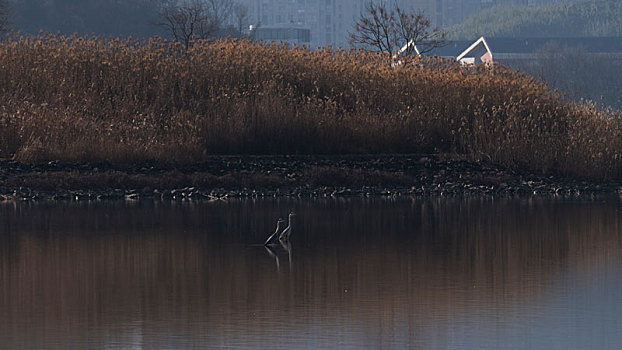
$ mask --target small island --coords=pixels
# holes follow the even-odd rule
[[[89,36],[42,34],[38,36],[10,37],[0,43],[2,118],[0,122],[0,196],[4,199],[77,199],[157,197],[162,198],[216,198],[226,196],[274,196],[476,194],[565,194],[606,193],[619,195],[622,179],[622,114],[613,110],[604,111],[587,102],[571,102],[535,79],[501,66],[463,66],[438,57],[405,57],[397,67],[388,56],[356,50],[330,49],[311,50],[286,44],[270,44],[241,40],[200,40],[188,48],[177,42],[156,38],[144,42]]]

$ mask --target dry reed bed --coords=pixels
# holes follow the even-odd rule
[[[591,104],[572,104],[537,80],[501,67],[468,69],[437,59],[415,59],[397,68],[391,68],[385,57],[363,52],[327,49],[316,51],[242,41],[199,41],[186,53],[179,44],[156,38],[144,43],[127,40],[45,34],[35,37],[12,37],[0,42],[0,157],[32,162],[51,160],[128,162],[155,161],[179,163],[200,161],[212,154],[375,153],[455,153],[477,158],[484,157],[509,166],[525,168],[534,171],[597,179],[618,179],[622,177],[622,116],[619,112],[600,111]]]

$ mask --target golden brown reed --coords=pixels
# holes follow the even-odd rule
[[[493,161],[533,171],[599,179],[622,178],[622,117],[619,112],[601,111],[589,103],[572,103],[534,79],[502,67],[464,69],[453,63],[439,59],[411,58],[400,67],[391,68],[384,56],[358,51],[323,49],[314,51],[280,44],[264,44],[241,40],[197,41],[186,53],[180,44],[157,38],[144,42],[105,38],[44,34],[34,37],[12,37],[0,42],[0,157],[32,162],[51,160],[128,162],[153,161],[180,163],[200,161],[213,154],[376,153],[454,153]]]

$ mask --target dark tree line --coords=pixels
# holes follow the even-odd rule
[[[11,0],[11,13],[9,17],[10,28],[21,32],[35,34],[40,31],[59,32],[66,34],[101,34],[115,36],[126,36],[145,37],[161,33],[161,29],[154,25],[158,18],[162,0],[127,0],[123,1],[111,0],[52,0],[48,1],[34,0]]]
[[[175,38],[179,40],[232,35],[238,33],[247,19],[248,10],[234,0],[47,0],[0,0],[0,29],[10,29],[26,33],[36,34],[40,31],[68,34],[74,33],[143,38],[158,35]]]
[[[449,38],[472,40],[480,36],[495,37],[575,37],[598,36],[622,36],[622,2],[617,0],[607,0],[589,1],[581,0],[549,3],[541,4],[537,6],[522,6],[500,5],[484,10],[449,29]]]

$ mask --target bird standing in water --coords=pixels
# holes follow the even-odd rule
[[[292,217],[296,215],[296,214],[292,212],[289,214],[288,221],[288,225],[281,233],[279,237],[279,240],[282,242],[288,242],[291,234],[292,228],[291,221]]]
[[[277,222],[276,231],[270,236],[268,238],[264,244],[265,246],[277,243],[280,237],[279,233],[280,229],[282,223],[286,221],[281,218],[279,218]]]

